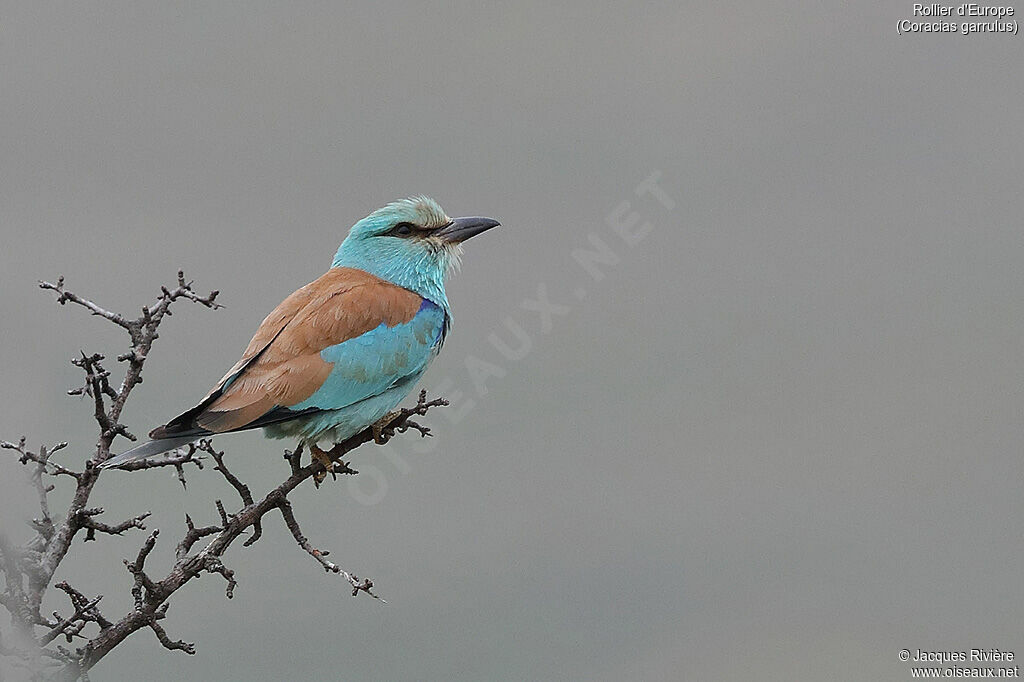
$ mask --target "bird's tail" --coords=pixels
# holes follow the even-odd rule
[[[103,469],[119,467],[131,462],[151,458],[192,442],[198,439],[200,435],[194,435],[181,436],[148,441],[126,451],[107,460],[99,466]]]

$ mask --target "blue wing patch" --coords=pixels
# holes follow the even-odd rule
[[[384,392],[407,377],[421,373],[437,352],[447,326],[447,317],[443,309],[430,301],[424,300],[417,313],[410,321],[391,327],[382,324],[368,332],[325,349],[320,354],[325,361],[333,364],[332,370],[320,388],[307,399],[288,408],[294,411],[315,408],[323,410],[336,410]]]

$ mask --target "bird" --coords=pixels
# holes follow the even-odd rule
[[[415,196],[389,203],[355,223],[339,247],[327,272],[288,296],[262,321],[240,359],[228,370],[199,403],[149,433],[150,440],[102,462],[101,468],[117,468],[139,460],[148,459],[213,435],[262,428],[267,438],[296,438],[330,471],[331,461],[319,442],[339,443],[373,425],[375,433],[398,413],[392,412],[416,384],[440,350],[452,326],[452,313],[444,285],[449,272],[459,265],[464,241],[501,224],[494,219],[476,216],[450,219],[437,202],[426,196]]]

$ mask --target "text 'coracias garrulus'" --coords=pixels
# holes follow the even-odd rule
[[[340,442],[385,418],[413,388],[439,350],[451,325],[451,313],[444,286],[446,274],[461,255],[461,242],[500,224],[492,219],[479,217],[449,218],[435,201],[423,196],[390,203],[355,224],[337,252],[329,271],[289,296],[263,320],[241,358],[197,405],[149,433],[151,440],[105,462],[103,467],[113,467],[160,454],[210,435],[260,428],[271,438],[294,437],[322,457],[317,441]]]

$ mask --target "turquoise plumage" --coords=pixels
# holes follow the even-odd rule
[[[289,409],[298,411],[312,409],[318,410],[313,417],[283,422],[266,427],[267,436],[275,438],[298,437],[303,439],[341,441],[380,419],[396,407],[410,391],[440,349],[448,319],[443,309],[425,299],[419,311],[409,322],[390,327],[383,324],[364,334],[328,348],[321,352],[321,358],[334,365],[331,372],[313,395]]]
[[[203,437],[262,427],[269,438],[296,438],[317,454],[319,441],[339,442],[386,417],[414,387],[438,352],[451,326],[451,312],[444,286],[446,275],[460,258],[462,241],[498,225],[498,221],[477,217],[450,219],[433,199],[420,196],[391,203],[356,223],[338,250],[328,272],[292,294],[265,318],[241,358],[196,406],[149,433],[152,440],[106,461],[104,467],[114,467],[135,460],[154,456]]]

